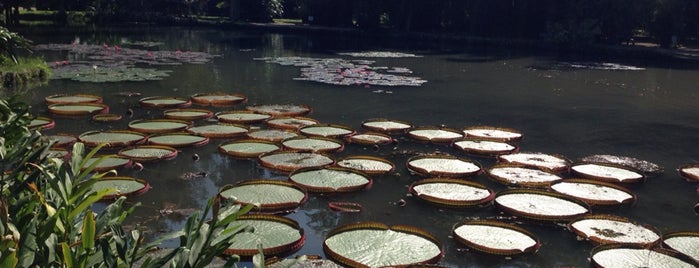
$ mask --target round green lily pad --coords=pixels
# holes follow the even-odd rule
[[[253,204],[258,208],[254,211],[269,212],[284,212],[295,209],[306,201],[307,197],[306,191],[292,183],[276,180],[246,180],[233,185],[228,185],[223,187],[219,194],[223,198],[232,200],[236,203],[245,205],[249,204]]]
[[[103,101],[102,97],[96,95],[84,94],[58,94],[45,97],[45,103],[48,105],[56,104],[81,103],[102,103]]]
[[[335,192],[350,192],[362,190],[370,187],[372,183],[372,179],[364,173],[355,170],[338,167],[331,167],[327,168],[308,168],[296,170],[289,175],[289,180],[310,192],[330,193]]]
[[[502,141],[502,142],[515,141],[522,139],[522,133],[516,130],[508,128],[504,128],[488,126],[473,126],[471,127],[467,127],[463,129],[463,133],[464,133],[466,137],[471,137],[491,140]]]
[[[278,172],[287,173],[303,168],[320,167],[328,166],[334,163],[333,159],[325,155],[319,153],[305,152],[295,152],[282,151],[278,152],[273,152],[261,155],[259,159],[261,165]]]
[[[276,142],[280,142],[284,140],[297,137],[298,133],[287,130],[277,129],[263,129],[247,132],[246,136],[251,139],[262,140]]]
[[[117,198],[121,196],[129,196],[142,194],[149,190],[150,186],[146,180],[129,177],[120,176],[118,177],[105,177],[98,180],[92,187],[93,190],[98,191],[104,189],[111,189],[114,191],[107,195],[106,195],[101,199],[108,200]]]
[[[274,116],[300,116],[308,114],[313,110],[308,106],[304,105],[284,104],[270,104],[268,105],[259,105],[247,106],[246,109],[252,111],[267,114]]]
[[[467,177],[477,175],[482,171],[479,163],[469,160],[446,155],[421,155],[419,156],[411,157],[407,162],[407,166],[410,171],[422,176],[431,177]]]
[[[211,125],[206,125],[198,126],[187,128],[187,132],[198,135],[210,138],[232,138],[239,137],[244,135],[248,132],[248,128],[242,125],[226,124],[215,124]]]
[[[347,126],[335,124],[316,124],[314,125],[306,126],[299,129],[299,132],[305,135],[310,136],[318,137],[341,138],[348,135],[355,133],[354,130]]]
[[[170,108],[185,108],[191,106],[191,101],[188,99],[176,97],[158,96],[149,97],[143,98],[139,100],[139,104],[143,107],[148,108],[157,108],[161,109]]]
[[[542,190],[526,189],[508,189],[497,193],[494,202],[495,206],[503,211],[518,217],[535,221],[554,222],[567,222],[584,215],[590,212],[588,205],[576,199],[560,194]]]
[[[247,110],[240,111],[228,111],[217,113],[216,116],[219,122],[239,124],[252,124],[261,122],[268,119],[272,117],[271,115]]]
[[[51,129],[56,126],[55,125],[55,121],[53,119],[46,117],[37,117],[33,119],[32,119],[27,127],[30,129],[34,129],[45,130]]]
[[[146,120],[139,120],[131,121],[128,125],[129,130],[150,134],[157,133],[164,133],[180,131],[186,129],[189,125],[186,121],[169,119],[148,119]]]
[[[688,268],[697,267],[698,263],[692,261],[685,258],[677,252],[659,248],[649,249],[638,245],[620,244],[604,244],[596,247],[592,249],[590,260],[594,267],[607,268],[632,267],[659,267]]]
[[[200,146],[204,145],[208,143],[210,139],[206,137],[200,136],[185,132],[181,132],[179,133],[169,133],[159,134],[153,135],[148,137],[147,142],[153,145],[162,145],[177,148],[193,146]]]
[[[48,106],[48,110],[50,114],[62,116],[82,116],[93,115],[99,113],[109,113],[109,108],[107,105],[98,103],[68,103],[64,104],[60,103],[58,104],[53,104]]]
[[[258,158],[260,155],[280,150],[281,146],[276,144],[272,142],[259,140],[236,140],[221,144],[218,148],[219,152],[226,154],[233,157],[242,158],[246,159],[249,158]]]
[[[191,102],[198,105],[207,106],[212,105],[210,106],[224,107],[247,102],[247,97],[241,94],[234,94],[219,92],[212,93],[202,93],[196,94],[191,96]]]
[[[413,127],[410,123],[402,121],[394,120],[380,118],[371,119],[367,120],[362,123],[362,127],[372,131],[389,134],[402,134],[406,132]]]
[[[624,217],[614,215],[602,214],[597,214],[593,215],[586,215],[568,223],[568,229],[580,237],[589,241],[596,245],[617,243],[618,244],[634,244],[651,247],[661,241],[661,234],[653,227],[636,223]]]
[[[409,192],[416,197],[427,202],[440,206],[460,208],[479,207],[489,206],[495,195],[493,191],[489,189],[484,185],[475,182],[452,178],[429,178],[412,183],[409,188]]]
[[[236,255],[249,257],[259,253],[259,243],[262,247],[262,252],[265,257],[283,254],[295,251],[301,248],[305,241],[305,235],[303,230],[296,221],[281,216],[261,214],[247,214],[239,216],[233,224],[237,226],[243,226],[243,231],[237,234],[231,246],[223,252],[228,255]]]
[[[489,254],[508,256],[518,255],[537,252],[541,244],[539,240],[535,235],[523,228],[513,224],[492,220],[470,220],[462,223],[456,226],[453,231],[454,238],[461,243],[477,251]]]
[[[395,168],[395,165],[390,161],[386,159],[372,156],[350,156],[338,161],[337,161],[336,165],[341,167],[353,169],[363,172],[370,175],[385,175],[392,172]]]
[[[165,118],[178,120],[191,121],[210,118],[214,115],[212,111],[201,109],[184,108],[180,109],[170,109],[163,112]]]
[[[285,149],[298,151],[303,152],[309,152],[330,153],[339,152],[344,149],[344,144],[340,140],[327,138],[317,137],[297,137],[285,139],[281,143]]]
[[[139,146],[136,146],[123,149],[118,152],[118,156],[126,157],[135,161],[144,162],[149,162],[161,160],[168,160],[176,157],[178,153],[176,149],[168,146],[154,145],[143,145]]]
[[[78,140],[84,143],[88,146],[92,147],[96,146],[100,144],[105,144],[105,147],[108,148],[123,147],[143,143],[146,139],[146,135],[138,132],[123,130],[109,130],[105,131],[90,131],[79,135]]]
[[[267,125],[272,128],[288,129],[297,130],[301,128],[306,126],[318,124],[319,121],[315,119],[304,117],[275,117],[266,121]]]
[[[463,133],[455,129],[451,129],[442,127],[421,127],[419,128],[412,129],[407,132],[409,137],[418,141],[426,142],[439,143],[451,143],[456,140],[460,139],[464,137]]]

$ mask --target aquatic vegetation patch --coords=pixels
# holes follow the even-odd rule
[[[374,67],[370,66],[375,61],[363,60],[348,60],[337,58],[320,58],[298,57],[266,57],[254,59],[270,63],[276,63],[285,66],[292,66],[301,67],[301,72],[300,77],[294,78],[294,80],[305,81],[310,81],[335,85],[341,85],[345,86],[354,85],[395,86],[420,86],[428,81],[418,77],[399,75],[413,73],[410,69],[403,67]]]

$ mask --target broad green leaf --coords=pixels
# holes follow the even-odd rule
[[[91,252],[94,247],[95,239],[95,220],[93,212],[91,210],[87,210],[84,217],[82,229],[82,235],[81,239],[82,243],[82,248],[87,252]]]
[[[60,244],[63,257],[63,265],[66,267],[75,267],[75,265],[72,253],[70,249],[70,246],[65,242],[64,242]]]
[[[237,220],[236,223],[250,227],[244,231],[237,234],[230,248],[232,249],[249,250],[253,250],[258,248],[258,242],[263,244],[264,248],[269,248],[281,246],[293,243],[300,240],[302,237],[300,230],[284,223],[270,220],[245,220]]]
[[[239,202],[248,203],[275,204],[286,203],[300,203],[306,195],[303,191],[293,187],[283,185],[269,184],[259,184],[253,184],[234,186],[219,193],[224,197],[233,199]]]
[[[89,194],[84,200],[73,209],[72,209],[68,215],[68,218],[73,218],[79,214],[79,213],[83,212],[89,207],[100,200],[106,195],[112,192],[112,190],[110,189],[104,189]]]
[[[204,247],[208,245],[208,241],[210,228],[209,224],[203,224],[199,230],[199,234],[196,239],[194,239],[190,248],[189,256],[187,261],[190,266],[194,267],[198,262],[200,256]]]
[[[19,260],[16,255],[16,251],[9,251],[5,252],[1,252],[4,254],[0,257],[0,267],[5,268],[12,268],[16,267],[19,261]]]

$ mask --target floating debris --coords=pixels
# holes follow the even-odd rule
[[[400,86],[419,86],[428,81],[417,77],[402,76],[396,74],[408,74],[413,72],[407,68],[401,67],[396,67],[389,69],[374,67],[369,66],[375,62],[366,60],[359,61],[355,60],[347,60],[336,58],[318,58],[296,57],[277,57],[275,58],[268,57],[255,59],[271,63],[276,63],[285,66],[291,66],[302,67],[300,77],[293,79],[301,81],[311,81],[335,85],[342,85],[347,86],[351,85]]]

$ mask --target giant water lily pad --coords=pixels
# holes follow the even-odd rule
[[[322,137],[339,138],[356,133],[353,129],[348,126],[336,124],[313,124],[315,125],[306,126],[299,129],[299,132],[305,135],[309,136]]]
[[[204,145],[208,143],[210,139],[209,138],[184,132],[180,133],[167,133],[148,136],[147,143],[154,145],[162,145],[177,148],[193,146],[200,146]]]
[[[587,163],[580,163],[572,166],[571,169],[574,173],[585,178],[586,178],[615,183],[632,184],[641,182],[645,179],[644,175],[639,172],[617,165],[609,164]]]
[[[632,157],[625,156],[609,155],[604,154],[600,155],[592,155],[586,156],[580,159],[581,162],[594,163],[606,163],[619,165],[634,169],[643,172],[647,176],[653,176],[662,174],[664,172],[664,168],[657,164],[644,160]]]
[[[449,178],[429,178],[412,183],[409,188],[410,193],[420,199],[436,205],[442,206],[459,208],[478,207],[488,206],[494,197],[494,192],[483,185],[479,183],[459,179]]]
[[[41,130],[47,130],[51,129],[56,126],[55,125],[55,121],[53,119],[46,117],[37,117],[33,119],[32,119],[27,127],[28,128],[34,130],[34,129]]]
[[[479,163],[469,160],[447,155],[422,155],[420,156],[411,157],[407,162],[407,166],[410,171],[422,176],[431,177],[467,177],[476,175],[482,171]]]
[[[245,205],[248,204],[254,204],[259,211],[268,212],[283,212],[295,209],[306,201],[307,197],[306,191],[292,183],[276,180],[246,180],[233,185],[228,185],[223,187],[219,194],[223,198],[232,200],[236,203]]]
[[[486,220],[473,220],[461,223],[454,228],[453,233],[456,240],[473,249],[483,253],[510,256],[536,252],[540,246],[539,239],[533,234],[525,229],[515,225],[498,221]]]
[[[331,167],[329,168],[309,168],[296,170],[289,175],[289,180],[295,183],[301,187],[311,192],[331,193],[332,192],[351,192],[365,189],[371,186],[372,180],[368,175],[355,170],[338,167]]]
[[[527,166],[541,169],[547,171],[556,173],[567,172],[571,164],[569,160],[560,155],[548,154],[536,152],[520,152],[512,154],[498,155],[498,160],[502,162]]]
[[[232,156],[232,157],[248,159],[249,158],[256,158],[263,154],[272,152],[280,150],[281,146],[273,142],[257,140],[236,140],[221,144],[218,148],[219,152]]]
[[[698,263],[683,258],[676,252],[658,248],[650,249],[640,246],[625,244],[607,244],[594,247],[591,254],[590,260],[594,267],[607,268],[626,268],[649,267],[676,268],[686,268],[697,267]]]
[[[538,221],[567,222],[590,212],[587,204],[572,198],[564,195],[541,190],[519,189],[504,190],[496,194],[494,201],[495,206],[504,211],[510,214],[527,219]]]
[[[105,155],[103,156],[94,156],[91,158],[87,159],[85,164],[81,169],[85,169],[96,163],[98,163],[93,167],[93,171],[101,172],[128,166],[133,162],[129,158],[117,155]]]
[[[191,101],[195,104],[205,106],[212,106],[223,107],[232,106],[236,104],[243,103],[247,102],[247,97],[241,94],[232,94],[220,92],[214,92],[212,93],[202,93],[196,94],[191,96]]]
[[[286,130],[276,129],[263,129],[261,130],[251,131],[246,134],[247,137],[252,139],[269,141],[276,142],[280,142],[284,140],[293,138],[299,136],[298,133]]]
[[[332,165],[335,161],[333,159],[325,155],[319,153],[305,152],[274,152],[266,154],[260,156],[259,160],[262,166],[266,167],[279,172],[288,173],[302,168],[321,167]]]
[[[165,133],[172,132],[181,131],[185,129],[189,126],[188,122],[180,120],[168,119],[147,119],[145,120],[137,120],[129,122],[128,126],[129,130],[150,134],[157,133]]]
[[[145,162],[149,162],[161,160],[168,160],[174,158],[178,155],[177,149],[168,146],[154,145],[143,145],[139,146],[136,146],[123,149],[118,152],[118,156],[126,157],[135,161]]]
[[[341,226],[330,231],[323,244],[323,250],[330,258],[344,265],[354,267],[401,267],[413,264],[434,263],[440,260],[443,254],[441,243],[433,235],[416,227],[400,225],[388,226],[382,223],[372,222],[360,222],[352,224]]]
[[[151,96],[153,97],[148,97],[140,99],[139,103],[142,107],[149,108],[169,109],[170,108],[186,108],[191,106],[191,101],[188,99],[178,97],[160,96]]]
[[[282,146],[286,149],[303,152],[308,152],[331,153],[338,152],[344,150],[344,144],[340,140],[328,138],[316,137],[296,137],[286,139],[281,142]]]
[[[480,138],[463,138],[465,139],[457,140],[451,146],[462,151],[467,154],[476,156],[485,157],[495,157],[499,155],[513,153],[517,151],[519,147],[505,142],[492,140],[488,140]]]
[[[306,126],[318,124],[320,122],[315,119],[304,117],[277,117],[267,120],[266,123],[267,125],[272,128],[288,129],[297,130],[301,128]]]
[[[64,148],[72,146],[77,140],[76,136],[72,134],[62,133],[58,133],[58,134],[42,136],[42,140],[52,144],[51,147],[56,148]]]
[[[247,127],[242,125],[228,124],[215,124],[213,125],[208,125],[196,126],[187,128],[187,132],[197,135],[206,137],[211,138],[232,138],[239,137],[245,135],[248,131]]]
[[[499,164],[490,168],[486,171],[490,179],[508,186],[542,187],[547,187],[552,183],[562,180],[563,178],[553,173],[548,172],[533,168],[529,168],[522,166],[503,164]]]
[[[687,164],[680,166],[678,169],[679,175],[685,179],[685,180],[695,182],[699,182],[699,164]]]
[[[272,115],[251,111],[245,110],[240,111],[228,111],[217,113],[216,117],[219,122],[239,124],[252,124],[261,122],[268,119],[272,117]]]
[[[296,221],[281,216],[260,214],[246,214],[238,217],[232,224],[239,226],[243,226],[243,231],[237,234],[230,247],[226,249],[224,253],[228,255],[236,255],[249,257],[259,253],[259,247],[262,246],[262,253],[265,257],[278,255],[292,252],[298,250],[303,246],[305,239],[305,235],[303,230]]]
[[[213,112],[208,110],[202,109],[182,108],[184,109],[170,109],[164,111],[164,117],[168,119],[182,120],[186,121],[190,121],[210,118],[213,116]]]
[[[148,191],[150,186],[146,180],[129,177],[120,176],[118,177],[105,177],[98,180],[92,187],[93,190],[98,191],[104,189],[109,189],[114,190],[107,195],[102,198],[104,200],[108,200],[117,198],[121,196],[129,196],[142,194]]]
[[[599,214],[597,215],[587,215],[568,223],[568,228],[578,236],[590,241],[594,244],[608,244],[615,243],[634,244],[646,246],[651,246],[660,242],[661,236],[655,228],[645,225],[635,223],[626,218],[613,215]]]
[[[353,143],[365,145],[385,145],[394,142],[393,138],[387,134],[380,133],[376,132],[368,132],[366,133],[356,133],[346,136],[345,138],[348,142]]]
[[[105,147],[110,148],[123,147],[143,143],[146,139],[146,135],[138,132],[122,130],[108,130],[104,131],[90,131],[79,135],[78,140],[84,143],[88,146],[92,147],[96,146],[100,144],[105,144]]]
[[[662,241],[663,247],[672,249],[692,259],[696,262],[699,262],[699,232],[672,232],[664,235]]]
[[[266,105],[257,105],[247,106],[246,109],[252,111],[260,113],[267,114],[274,116],[299,116],[308,114],[312,111],[311,107],[305,105],[283,104],[270,104]]]
[[[391,172],[395,169],[395,165],[390,161],[386,159],[372,156],[350,156],[343,159],[337,161],[337,166],[353,169],[363,172],[370,175],[385,175]]]
[[[48,106],[48,110],[50,114],[64,116],[82,116],[93,115],[99,113],[109,113],[109,108],[107,105],[98,103],[60,103],[58,104],[53,104]]]
[[[421,127],[412,129],[407,132],[409,137],[418,141],[426,142],[441,143],[450,143],[458,139],[463,138],[464,134],[459,131],[458,130],[440,127]]]
[[[466,137],[471,137],[485,139],[501,141],[505,142],[509,141],[513,141],[520,140],[523,136],[520,131],[508,128],[504,128],[488,126],[474,126],[470,127],[463,128],[463,132]]]
[[[599,181],[583,179],[567,179],[552,184],[550,187],[553,191],[579,199],[594,207],[618,207],[624,205],[631,205],[635,203],[637,198],[635,194],[624,187],[609,183]]]
[[[64,104],[69,103],[102,103],[103,100],[101,96],[86,94],[56,94],[58,95],[53,95],[45,97],[45,103],[48,105],[56,104],[60,103]]]
[[[96,114],[92,116],[92,120],[96,122],[113,122],[118,121],[122,119],[122,115],[106,113],[99,113],[101,114]]]
[[[411,128],[412,128],[412,124],[406,122],[395,120],[379,118],[370,119],[362,122],[362,127],[367,129],[373,131],[389,134],[402,134],[406,132]]]

